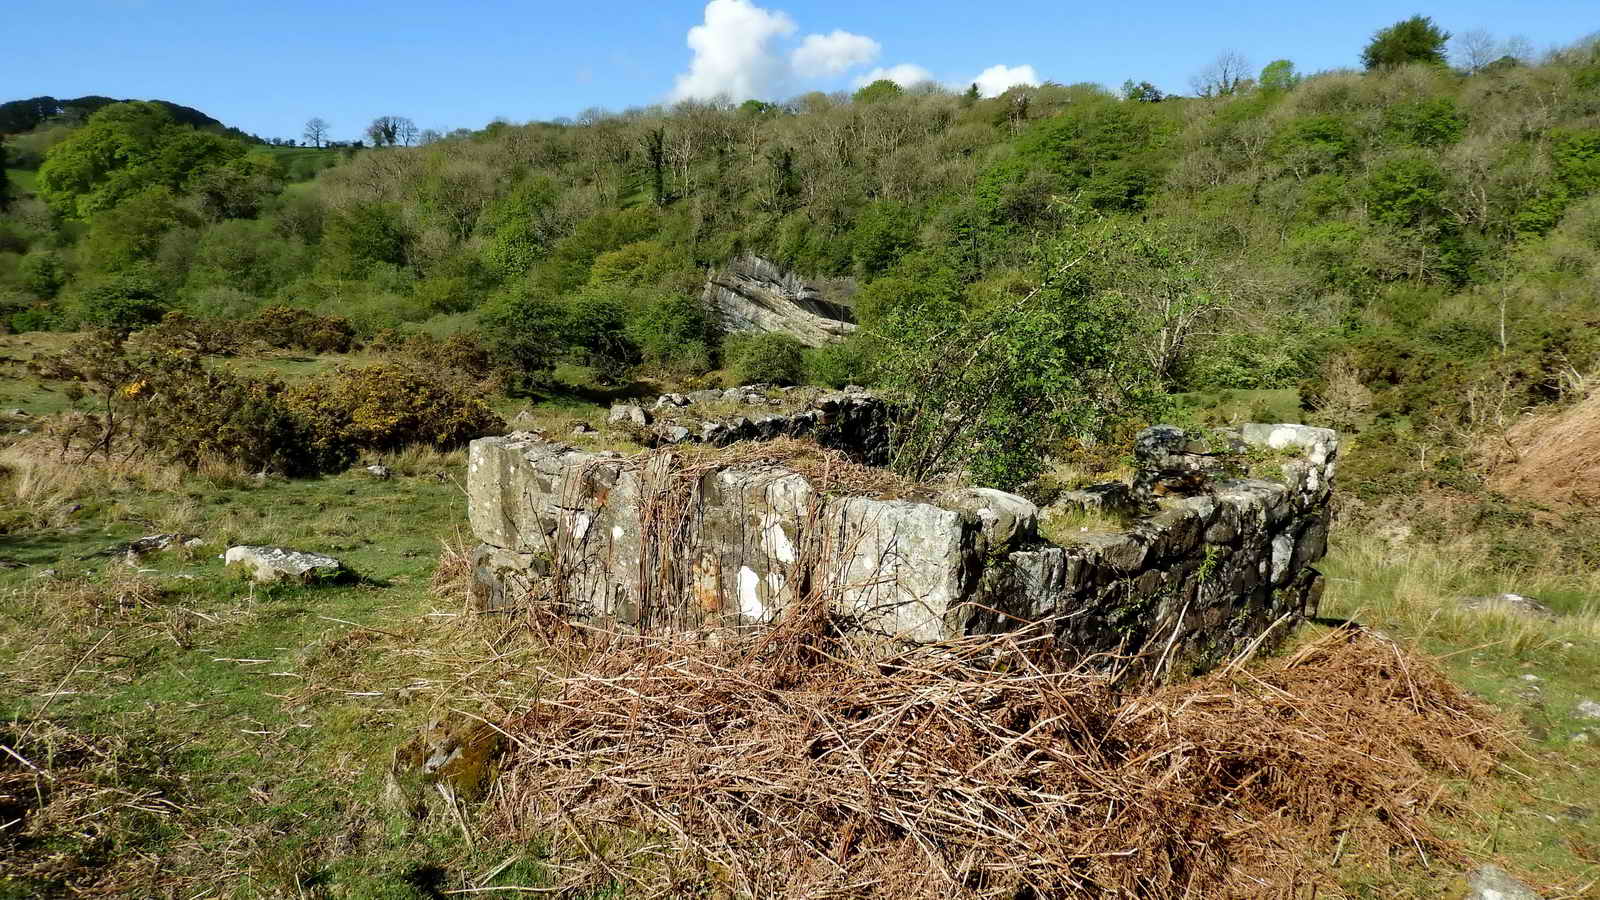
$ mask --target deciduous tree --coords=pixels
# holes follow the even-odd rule
[[[1416,15],[1377,31],[1362,53],[1361,58],[1366,70],[1392,67],[1415,62],[1443,65],[1445,61],[1445,49],[1452,34],[1437,27],[1429,16]]]
[[[305,123],[303,134],[304,138],[318,148],[322,147],[331,127],[329,123],[319,117],[313,117]]]
[[[1226,50],[1220,54],[1189,81],[1196,95],[1205,98],[1229,96],[1237,92],[1249,77],[1251,65],[1247,57],[1235,50]]]

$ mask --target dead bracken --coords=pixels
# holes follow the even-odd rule
[[[796,617],[766,633],[720,644],[592,632],[579,641],[565,628],[549,650],[563,659],[562,673],[504,724],[512,748],[490,799],[489,826],[508,836],[552,835],[587,865],[565,870],[563,887],[576,891],[622,880],[655,897],[717,886],[744,897],[1300,897],[1314,885],[1335,885],[1333,867],[1346,846],[1385,845],[1420,867],[1463,862],[1462,852],[1422,822],[1453,808],[1440,779],[1483,776],[1510,743],[1490,712],[1405,648],[1357,628],[1336,629],[1284,657],[1247,667],[1238,660],[1204,677],[1148,693],[1120,695],[1103,669],[1062,668],[1048,639],[1022,634],[984,636],[913,648],[888,658],[858,651],[824,615]]]

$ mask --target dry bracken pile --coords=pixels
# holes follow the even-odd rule
[[[820,613],[721,645],[599,634],[573,641],[546,689],[505,725],[514,745],[492,797],[490,819],[502,834],[558,836],[585,865],[566,871],[567,888],[631,881],[646,896],[698,892],[749,897],[1303,897],[1311,886],[1336,884],[1329,863],[1346,849],[1381,842],[1421,866],[1462,861],[1457,850],[1422,823],[1429,811],[1449,812],[1442,779],[1486,774],[1508,744],[1493,715],[1422,660],[1392,642],[1353,628],[1336,630],[1266,663],[1227,666],[1207,676],[1152,692],[1119,694],[1105,666],[1064,668],[1042,636],[989,636],[883,655],[853,648]]]

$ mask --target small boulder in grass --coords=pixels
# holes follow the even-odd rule
[[[228,549],[223,558],[227,566],[241,566],[259,583],[287,582],[305,584],[343,580],[351,574],[340,561],[332,557],[277,547],[253,546],[236,546]]]
[[[1506,592],[1498,595],[1466,598],[1461,601],[1461,606],[1466,609],[1478,611],[1492,610],[1512,613],[1535,618],[1554,619],[1558,616],[1555,610],[1535,598],[1510,592]]]
[[[1540,895],[1527,885],[1496,865],[1488,864],[1471,871],[1467,877],[1468,889],[1463,900],[1541,900]]]

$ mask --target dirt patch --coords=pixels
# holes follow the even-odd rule
[[[887,658],[856,651],[820,616],[796,616],[764,635],[717,646],[617,636],[583,651],[564,644],[570,671],[505,725],[514,745],[488,814],[491,825],[508,836],[551,834],[591,865],[567,871],[574,892],[616,880],[636,882],[644,896],[709,892],[761,897],[1299,897],[1313,885],[1337,886],[1329,860],[1364,848],[1423,866],[1465,861],[1461,850],[1423,824],[1428,816],[1451,808],[1442,780],[1485,775],[1509,744],[1489,709],[1450,684],[1426,659],[1359,629],[1336,630],[1289,656],[1247,669],[1237,666],[1151,694],[1121,695],[1105,672],[1060,668],[1047,636],[992,636],[923,647]]]
[[[1489,487],[1506,495],[1557,506],[1600,506],[1600,392],[1577,405],[1552,414],[1532,417],[1512,427],[1500,449],[1503,463],[1490,478]]]

